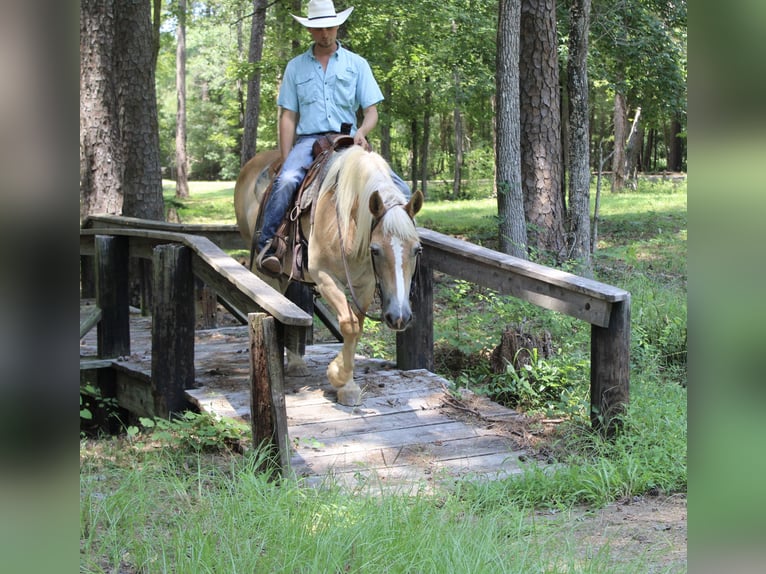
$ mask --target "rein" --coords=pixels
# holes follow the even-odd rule
[[[344,244],[340,221],[340,215],[338,210],[338,206],[336,201],[336,219],[342,260],[351,297],[354,304],[358,311],[362,312],[365,317],[373,321],[382,322],[382,316],[372,316],[362,309],[354,290],[346,257]],[[379,283],[373,256],[371,261],[376,282],[375,292],[379,293]],[[370,232],[371,234],[377,225],[382,221],[382,217],[374,221],[371,227]]]

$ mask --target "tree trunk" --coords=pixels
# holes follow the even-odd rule
[[[653,150],[654,146],[655,130],[654,128],[649,128],[644,147],[643,158],[644,158],[643,167],[644,171],[649,172],[654,171],[656,167],[653,162]]]
[[[591,0],[571,0],[570,10],[569,55],[567,66],[567,84],[569,103],[569,143],[568,147],[570,167],[568,198],[569,206],[569,230],[572,243],[570,247],[570,257],[580,262],[580,274],[592,276],[591,252],[590,241],[591,237],[590,220],[590,200],[589,109],[587,64],[589,21]]]
[[[561,164],[562,154],[560,120],[560,102],[555,0],[521,0],[521,19],[519,68],[522,182],[526,220],[529,227],[529,245],[542,253],[547,252],[560,259],[564,248],[563,229],[563,205],[561,193]]]
[[[669,153],[667,169],[674,172],[679,172],[683,170],[683,151],[684,139],[681,135],[682,127],[679,120],[676,116],[672,121],[671,126],[669,149]]]
[[[432,93],[430,87],[430,79],[426,78],[426,83],[427,87],[424,98],[423,133],[423,141],[421,151],[420,171],[421,175],[421,190],[424,196],[427,197],[427,187],[429,164],[428,160],[430,139],[430,113],[432,97]]]
[[[418,137],[417,120],[413,118],[410,125],[411,129],[411,150],[410,154],[411,164],[412,193],[414,194],[417,190],[418,174]]]
[[[241,167],[256,154],[257,142],[258,119],[260,111],[260,87],[261,77],[260,66],[262,57],[267,4],[266,0],[253,0],[254,13],[252,18],[250,44],[248,61],[254,66],[253,72],[248,84],[241,155]]]
[[[81,0],[80,5],[80,217],[81,221],[89,214],[103,213],[108,214],[121,214],[123,202],[122,177],[124,165],[120,136],[119,119],[116,90],[113,80],[114,66],[113,58],[115,37],[114,0]]]
[[[385,158],[387,162],[393,166],[392,161],[391,138],[391,125],[390,114],[382,114],[380,125],[380,132],[381,142],[380,155]],[[384,101],[390,101],[392,92],[391,81],[387,79],[383,85]]]
[[[457,199],[460,193],[462,176],[462,170],[464,158],[464,138],[462,121],[461,104],[462,99],[460,85],[460,76],[457,67],[454,70],[454,77],[456,93],[455,94],[454,121],[455,162],[453,180],[452,199]]]
[[[625,95],[619,91],[615,92],[614,107],[614,153],[612,163],[612,185],[611,190],[613,193],[622,191],[625,184],[625,147],[627,139],[627,110],[626,106]]]
[[[496,90],[496,141],[495,176],[498,206],[499,228],[499,247],[502,252],[527,259],[527,243],[521,175],[519,111],[519,38],[520,0],[500,0],[498,10]]]
[[[637,181],[638,159],[640,154],[640,150],[642,138],[640,126],[641,106],[636,109],[629,136],[627,140],[625,154],[625,177],[630,180],[630,187],[635,190],[637,187]]]
[[[177,101],[176,150],[176,198],[189,198],[187,149],[186,122],[186,0],[178,0],[177,48],[176,53],[176,79]]]
[[[116,31],[114,48],[115,64],[115,80],[118,87],[118,98],[125,169],[123,183],[123,215],[163,221],[164,213],[160,167],[158,120],[155,83],[155,58],[151,12],[151,5],[149,1],[116,0]]]

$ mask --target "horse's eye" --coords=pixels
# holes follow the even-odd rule
[[[370,251],[372,255],[377,257],[378,256],[382,253],[382,249],[379,245],[375,244],[371,244],[373,245],[370,245]]]
[[[422,245],[418,244],[413,247],[413,253],[414,255],[418,255],[422,254],[423,249]]]

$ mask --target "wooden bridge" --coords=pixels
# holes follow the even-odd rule
[[[243,248],[237,227],[188,225],[106,216],[89,218],[81,230],[81,272],[84,296],[94,302],[81,307],[81,372],[95,377],[103,392],[115,396],[121,406],[141,416],[163,416],[191,407],[251,422],[255,444],[268,440],[275,446],[282,467],[319,482],[329,472],[349,484],[374,481],[381,485],[423,485],[468,474],[490,477],[516,472],[519,453],[512,435],[515,412],[470,394],[460,403],[446,391],[447,382],[433,373],[433,271],[440,271],[576,317],[591,324],[591,401],[593,426],[612,432],[628,399],[630,296],[626,291],[479,247],[426,229],[419,229],[424,250],[413,300],[415,327],[397,335],[396,363],[359,357],[356,377],[364,391],[363,405],[354,408],[338,405],[323,373],[337,345],[309,344],[305,350],[311,373],[307,378],[284,377],[282,365],[283,341],[288,328],[311,335],[314,313],[333,330],[332,321],[319,302],[313,310],[311,297],[300,300],[302,308],[281,296],[222,250]],[[129,260],[136,258],[143,288],[142,311],[128,307]],[[205,323],[217,301],[244,325],[196,330],[196,323]]]

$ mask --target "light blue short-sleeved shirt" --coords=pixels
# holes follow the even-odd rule
[[[325,72],[319,61],[313,56],[313,45],[305,52],[289,61],[287,65],[277,101],[279,106],[298,113],[299,117],[296,133],[300,135],[328,132],[339,132],[343,122],[352,124],[351,134],[356,132],[356,112],[360,107],[364,109],[383,100],[383,95],[374,77],[367,61],[362,57],[342,47],[338,41],[338,49],[330,58]]]

